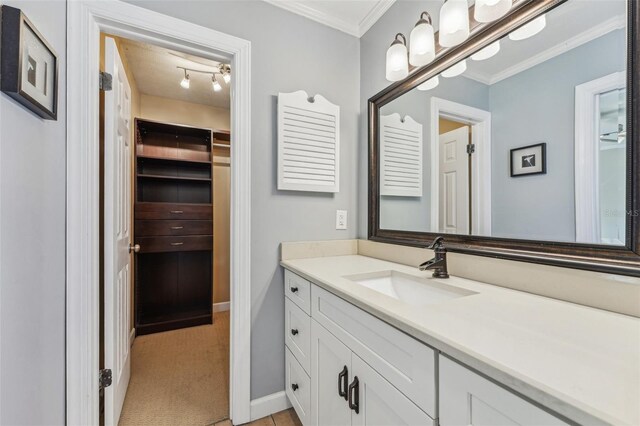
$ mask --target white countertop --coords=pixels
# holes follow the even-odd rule
[[[354,283],[343,276],[389,270],[394,270],[429,279],[432,272],[421,272],[412,267],[358,255],[282,260],[283,266],[359,307],[421,341],[434,347],[559,414],[581,424],[611,424],[640,425],[640,319],[455,277],[444,282],[479,293],[436,304],[418,308]]]

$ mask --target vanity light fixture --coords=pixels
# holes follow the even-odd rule
[[[398,33],[386,53],[386,79],[393,82],[404,79],[408,74],[408,57],[406,37],[402,34]]]
[[[231,70],[229,65],[225,64],[220,64],[219,66],[219,70],[225,83],[227,84],[230,82],[231,78]]]
[[[500,42],[499,40],[495,42],[482,49],[475,54],[471,55],[471,59],[475,61],[480,61],[488,59],[492,57],[497,54],[500,50]]]
[[[510,33],[509,34],[509,38],[514,41],[518,41],[526,39],[535,35],[544,29],[546,25],[546,18],[544,14]]]
[[[422,12],[419,20],[410,34],[409,64],[416,66],[423,66],[434,60],[435,56],[435,45],[434,30],[431,17],[428,12]]]
[[[214,73],[212,76],[212,83],[213,89],[216,93],[217,92],[222,90],[222,87],[218,81],[217,82],[216,76]]]
[[[421,91],[425,91],[430,90],[438,86],[439,84],[439,76],[435,76],[421,84],[416,88]]]
[[[498,19],[506,14],[511,8],[513,1],[511,0],[475,0],[474,17],[477,22],[484,23],[490,22]]]
[[[463,42],[469,37],[470,30],[468,4],[467,0],[445,0],[440,10],[440,15],[439,44],[444,47],[450,47],[455,46]]]
[[[441,73],[442,76],[446,78],[452,78],[460,75],[466,71],[467,67],[466,63],[466,59],[459,62]]]
[[[190,79],[186,69],[184,69],[184,77],[180,83],[181,87],[182,87],[185,89],[189,89],[190,85]]]

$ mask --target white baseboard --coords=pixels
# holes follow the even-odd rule
[[[251,408],[251,421],[253,421],[290,408],[292,406],[283,390],[257,399],[252,400],[250,404]]]
[[[130,348],[133,344],[136,336],[136,332],[135,328],[132,328],[130,332],[130,340],[129,338]]]
[[[230,302],[220,302],[218,303],[214,303],[213,306],[213,311],[214,313],[217,312],[229,311],[230,309]]]

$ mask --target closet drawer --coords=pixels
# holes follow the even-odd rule
[[[286,269],[284,270],[285,289],[285,295],[297,305],[306,313],[310,315],[310,303],[311,297],[310,282]]]
[[[436,353],[433,349],[362,310],[316,285],[312,285],[311,317],[322,325],[388,381],[411,400],[431,417],[436,419],[436,376],[435,365]]]
[[[308,374],[310,371],[310,352],[311,338],[310,334],[311,318],[295,304],[289,299],[285,297],[285,344],[298,360]]]
[[[135,234],[138,236],[152,236],[197,235],[211,235],[213,230],[212,225],[212,221],[202,220],[135,220]]]
[[[140,244],[140,253],[176,252],[177,251],[189,251],[212,250],[212,236],[167,236],[165,237],[144,237],[136,238],[136,244]]]
[[[171,203],[136,202],[135,205],[135,220],[153,219],[171,219],[206,220],[212,220],[213,212],[213,207],[209,204],[193,204]]]
[[[300,420],[303,425],[307,425],[310,423],[311,389],[310,378],[287,347],[285,349],[285,391]]]

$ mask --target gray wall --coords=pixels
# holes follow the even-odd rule
[[[251,397],[255,399],[284,389],[284,302],[282,269],[279,265],[279,244],[283,241],[352,238],[356,236],[357,185],[356,160],[358,144],[359,39],[260,1],[183,1],[178,8],[175,1],[134,1],[137,5],[252,41],[252,292]],[[301,89],[312,95],[319,93],[341,107],[341,166],[340,193],[334,194],[276,191],[276,97],[279,92],[289,92]],[[335,209],[349,210],[349,230],[335,231]]]
[[[574,159],[575,86],[612,73],[625,70],[625,34],[623,30],[616,30],[491,86],[490,91],[490,101],[492,120],[492,235],[500,237],[524,237],[543,240],[566,241],[575,241],[575,198]],[[509,149],[530,145],[540,142],[547,142],[547,174],[516,178],[509,177]]]
[[[58,121],[49,121],[39,118],[5,94],[0,94],[0,425],[37,424],[64,424],[65,377],[65,113],[66,6],[64,2],[5,1],[4,4],[21,8],[56,50],[59,62],[59,84]]]

